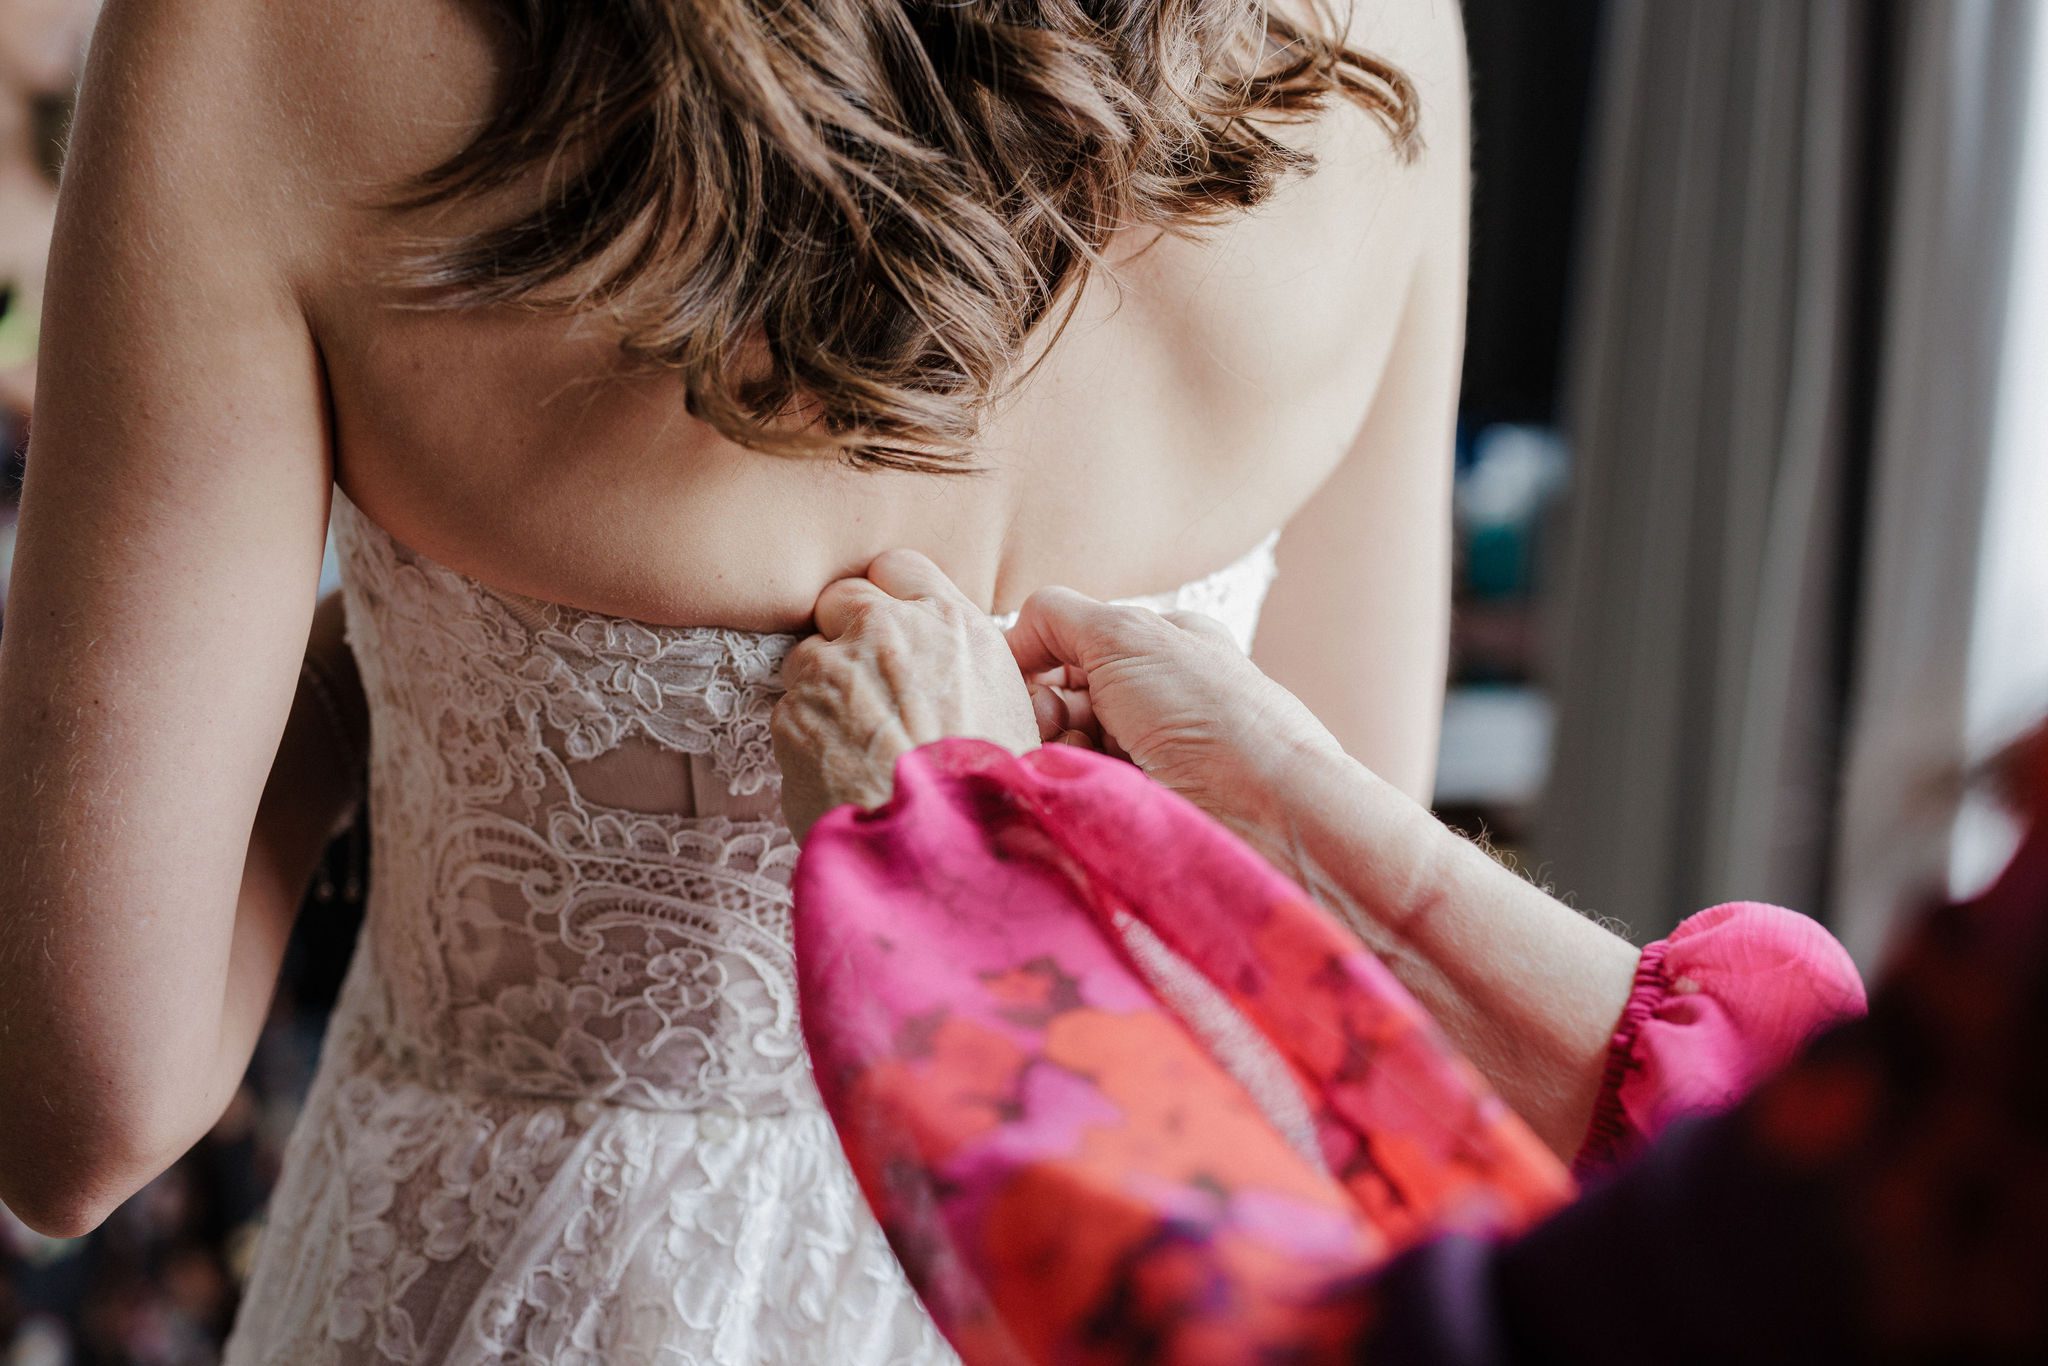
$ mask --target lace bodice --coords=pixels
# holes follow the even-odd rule
[[[386,1046],[441,1084],[677,1109],[717,1105],[757,1114],[785,1107],[804,1080],[788,945],[787,881],[796,851],[779,818],[769,724],[781,660],[798,637],[705,628],[660,628],[500,593],[405,548],[342,498],[334,527],[346,585],[349,627],[373,713],[372,804],[377,855],[371,921],[391,1016]],[[1234,565],[1146,604],[1203,611],[1223,619],[1247,643],[1272,572],[1271,539]]]
[[[368,918],[284,1165],[227,1356],[228,1366],[729,1366],[819,1362],[848,1366],[950,1366],[955,1360],[915,1297],[860,1195],[812,1083],[797,1023],[787,887],[797,851],[781,820],[768,725],[791,636],[649,626],[503,594],[410,551],[341,499],[334,516],[352,639],[372,709],[373,883]],[[1234,566],[1148,604],[1210,612],[1248,641],[1272,568],[1270,540]]]

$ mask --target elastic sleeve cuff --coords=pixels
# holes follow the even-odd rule
[[[1669,938],[1649,946],[1640,958],[1631,994],[1612,1037],[1599,1097],[1574,1169],[1581,1178],[1594,1176],[1626,1160],[1682,1114],[1719,1112],[1735,1105],[1817,1031],[1867,1009],[1863,984],[1845,949],[1814,920],[1779,907],[1743,901],[1715,907],[1685,920]]]

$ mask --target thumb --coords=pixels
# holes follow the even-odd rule
[[[1021,607],[1017,621],[1005,634],[1020,671],[1029,679],[1063,667],[1086,671],[1110,650],[1115,609],[1071,589],[1054,587],[1038,590]]]

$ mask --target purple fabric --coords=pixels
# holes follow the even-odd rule
[[[1880,979],[1867,1016],[1826,1031],[1729,1113],[1677,1122],[1644,1152],[1531,1233],[1505,1243],[1452,1235],[1403,1254],[1370,1288],[1375,1318],[1352,1359],[1375,1366],[1632,1366],[1748,1363],[2048,1363],[2048,818],[2043,820],[1999,883],[1974,903],[1931,910]],[[2025,794],[2033,811],[2048,814],[2048,738],[2037,747]],[[1676,955],[1650,967],[1647,1021],[1669,994],[1653,985]],[[1774,1017],[1779,1038],[1795,1031],[1797,1013]],[[1687,956],[1696,969],[1731,960]]]
[[[1639,1162],[1519,1240],[1506,1244],[1453,1235],[1412,1251],[1392,1264],[1373,1289],[1378,1316],[1354,1360],[1374,1366],[1692,1366],[1830,1366],[1868,1360],[1850,1293],[1852,1264],[1831,1192],[1821,1182],[1788,1172],[1753,1149],[1734,1118],[1680,1120]]]

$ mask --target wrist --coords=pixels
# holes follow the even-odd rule
[[[1307,736],[1261,744],[1255,751],[1241,753],[1236,764],[1221,767],[1219,783],[1210,790],[1224,793],[1217,801],[1202,803],[1209,812],[1258,850],[1278,870],[1306,888],[1316,885],[1322,834],[1320,828],[1331,791],[1342,788],[1354,763],[1335,746],[1316,743]]]
[[[1274,780],[1275,806],[1263,825],[1262,851],[1280,869],[1379,948],[1443,894],[1445,879],[1464,842],[1430,812],[1332,744],[1300,747],[1283,776]]]
[[[1306,795],[1330,784],[1351,761],[1332,742],[1322,743],[1317,737],[1303,736],[1275,736],[1242,754],[1234,776],[1241,798],[1242,816],[1263,826],[1277,826],[1295,821]]]

